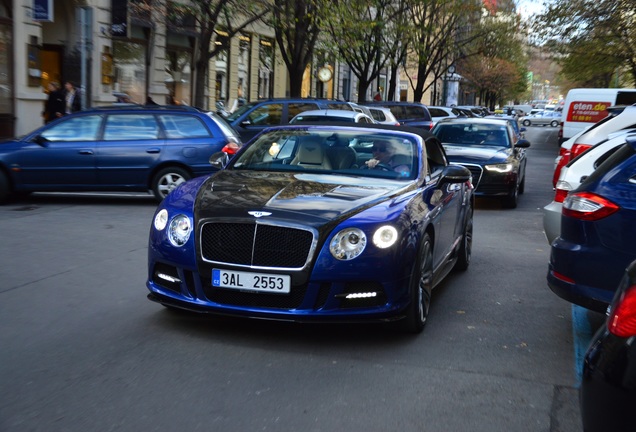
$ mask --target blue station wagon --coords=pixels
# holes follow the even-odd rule
[[[152,191],[157,200],[161,200],[179,184],[191,178],[213,172],[214,168],[209,163],[210,156],[228,146],[235,150],[240,147],[241,141],[232,128],[216,115],[188,107],[164,106],[148,107],[132,105],[92,109],[67,116],[46,125],[23,137],[0,143],[0,203],[14,195],[37,191]]]

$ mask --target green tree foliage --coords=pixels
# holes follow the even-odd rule
[[[481,100],[485,102],[490,108],[494,108],[495,104],[517,99],[527,90],[527,58],[524,52],[522,40],[516,36],[520,25],[519,18],[512,10],[500,9],[495,13],[484,13],[475,31],[480,37],[474,39],[469,51],[476,54],[465,56],[459,63],[458,69],[461,74],[477,92]]]
[[[632,0],[561,0],[546,5],[545,11],[534,19],[532,26],[538,44],[546,45],[556,54],[556,58],[562,66],[565,77],[583,86],[588,85],[607,87],[615,84],[616,75],[626,75],[623,79],[633,85],[636,80],[636,2]]]

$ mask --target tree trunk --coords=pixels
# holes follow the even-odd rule
[[[417,81],[416,85],[414,89],[414,102],[421,102],[422,98],[423,98],[424,92],[425,79],[427,75],[426,72],[426,64],[422,63],[418,63],[418,72]]]
[[[304,65],[294,62],[288,70],[289,74],[290,92],[290,97],[301,97],[304,72],[306,68],[306,64]]]
[[[389,85],[387,95],[387,101],[391,101],[395,100],[395,96],[397,87],[397,81],[399,65],[395,64],[390,67],[391,77],[389,81]]]
[[[361,103],[366,102],[366,98],[367,92],[371,84],[371,80],[366,79],[364,80],[359,80],[358,85],[358,92],[359,90],[358,99],[358,103]]]
[[[195,64],[195,73],[194,100],[194,106],[199,108],[206,109],[210,109],[206,105],[206,99],[205,95],[206,91],[206,80],[208,69],[208,62],[199,60]]]

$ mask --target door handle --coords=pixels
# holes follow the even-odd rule
[[[88,149],[81,149],[80,151],[79,149],[79,154],[84,155],[92,155],[95,153],[92,150]]]
[[[153,154],[160,153],[160,149],[158,148],[150,148],[145,151],[148,153]]]

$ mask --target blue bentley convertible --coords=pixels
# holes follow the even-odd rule
[[[149,298],[169,308],[246,317],[309,322],[398,321],[407,332],[421,332],[426,322],[433,288],[453,269],[466,270],[471,258],[474,198],[470,172],[463,166],[449,165],[442,145],[435,136],[423,130],[381,125],[318,124],[269,128],[240,150],[232,159],[220,151],[209,160],[221,171],[183,183],[166,197],[156,210],[150,233],[148,280]]]

